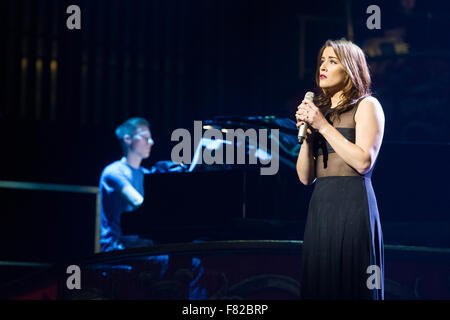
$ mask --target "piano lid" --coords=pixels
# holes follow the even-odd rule
[[[230,116],[220,116],[210,120],[201,121],[201,128],[194,127],[190,132],[192,148],[189,153],[193,155],[184,161],[163,161],[158,163],[152,168],[152,172],[189,172],[233,170],[258,170],[262,167],[269,167],[270,161],[279,161],[281,170],[295,170],[298,153],[300,149],[297,137],[297,130],[295,121],[287,117],[263,116],[242,117]]]

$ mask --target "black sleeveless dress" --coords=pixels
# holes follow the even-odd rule
[[[384,298],[384,254],[382,234],[376,199],[371,182],[371,176],[373,169],[365,175],[361,175],[354,169],[348,165],[344,161],[318,132],[314,132],[313,147],[315,157],[316,179],[312,196],[310,201],[304,235],[302,258],[301,295],[302,299],[365,299],[376,300]],[[344,136],[351,142],[355,143],[355,122],[354,118],[358,105],[341,115],[333,124],[329,119],[329,110],[324,114],[329,122]]]

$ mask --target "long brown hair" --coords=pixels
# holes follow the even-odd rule
[[[343,92],[343,99],[337,107],[331,110],[330,117],[332,121],[341,114],[354,107],[356,103],[365,97],[371,95],[371,79],[365,55],[361,48],[350,41],[344,40],[327,40],[320,50],[318,56],[316,76],[316,83],[320,92],[316,100],[318,105],[322,107],[323,112],[327,111],[331,106],[331,97],[332,93],[325,89],[319,87],[321,58],[324,50],[328,47],[332,47],[339,60],[344,67],[347,75],[344,81]]]

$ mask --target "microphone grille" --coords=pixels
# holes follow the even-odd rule
[[[305,96],[305,100],[313,100],[315,95],[314,92],[310,92],[310,91],[306,93]]]

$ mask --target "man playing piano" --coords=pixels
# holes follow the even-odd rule
[[[121,213],[135,210],[144,202],[144,175],[151,172],[147,169],[141,166],[141,162],[150,156],[151,149],[154,143],[152,139],[149,122],[142,118],[132,118],[127,120],[116,129],[115,133],[122,147],[123,153],[121,160],[116,161],[106,166],[102,172],[100,179],[100,196],[101,200],[100,209],[101,235],[100,244],[102,252],[138,247],[152,246],[154,241],[132,235],[122,236],[121,223]]]

